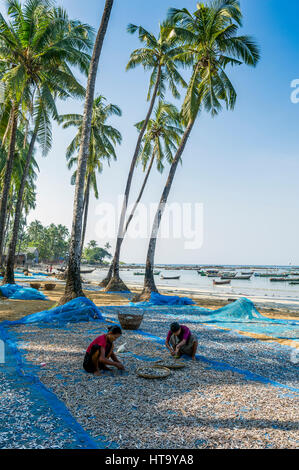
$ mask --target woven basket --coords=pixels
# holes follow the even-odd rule
[[[145,369],[144,367],[138,368],[136,371],[137,375],[143,378],[150,379],[163,379],[169,376],[170,374],[170,369],[168,368],[156,365],[157,366],[154,366],[146,367],[146,369],[150,368],[153,369],[153,373],[151,374],[143,372]],[[165,372],[163,376],[154,374],[154,370],[157,369],[163,370],[163,372]]]
[[[41,286],[41,284],[37,283],[30,283],[30,287],[34,289],[39,290]]]
[[[143,314],[136,314],[122,313],[118,312],[118,317],[121,327],[125,330],[135,330],[139,328],[143,319]]]
[[[46,283],[44,286],[45,290],[50,291],[54,290],[56,286],[56,284],[48,283],[50,284]]]
[[[161,360],[154,363],[158,366],[165,367],[169,369],[181,369],[185,367],[186,365],[184,362],[175,360],[173,361]]]

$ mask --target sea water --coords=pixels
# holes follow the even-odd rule
[[[270,278],[256,277],[252,275],[251,280],[236,280],[232,279],[230,285],[213,285],[213,278],[205,277],[198,274],[197,270],[187,270],[183,269],[167,270],[162,269],[159,276],[155,276],[155,281],[158,288],[163,288],[171,290],[178,290],[184,292],[189,292],[195,294],[203,294],[229,297],[242,296],[253,299],[260,298],[276,300],[285,300],[286,302],[299,301],[299,285],[289,285],[288,281],[284,282],[271,282]],[[120,270],[120,275],[123,281],[128,284],[143,285],[143,276],[136,276],[133,272],[144,272],[144,267],[136,267],[135,270],[125,268]],[[108,270],[98,269],[91,274],[82,276],[87,280],[98,282],[105,278]],[[180,280],[161,280],[161,274],[168,277],[175,276],[180,276]],[[241,272],[246,272],[247,268],[241,268],[237,270],[239,275]],[[278,272],[287,271],[287,269],[278,270]],[[253,272],[264,272],[266,271],[257,270]],[[296,268],[296,272],[299,272],[299,268]],[[273,268],[270,272],[276,272]],[[299,277],[291,275],[293,277]]]

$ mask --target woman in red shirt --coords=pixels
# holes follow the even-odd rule
[[[113,351],[113,345],[114,341],[120,337],[122,333],[120,326],[112,326],[108,328],[108,333],[102,335],[98,337],[91,343],[87,349],[84,359],[83,366],[86,372],[91,373],[95,375],[100,375],[100,370],[111,370],[106,366],[109,365],[113,366],[121,370],[125,369],[124,368],[123,364],[119,361]]]

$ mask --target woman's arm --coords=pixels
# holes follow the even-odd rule
[[[107,359],[105,356],[105,348],[103,347],[101,347],[101,352],[99,360],[102,363],[106,365],[110,365],[119,368],[123,368],[123,367],[121,363],[113,360]],[[122,367],[120,367],[121,365]]]
[[[183,339],[180,343],[178,343],[176,347],[176,351],[180,351],[179,350],[182,346],[186,344],[186,340]]]

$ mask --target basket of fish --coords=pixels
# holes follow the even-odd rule
[[[45,290],[50,291],[54,290],[56,286],[56,284],[54,283],[46,283],[44,286]]]
[[[143,378],[150,379],[162,379],[168,377],[170,374],[170,369],[161,366],[155,365],[153,366],[145,366],[141,367],[136,370],[137,375]]]
[[[160,360],[156,362],[155,361],[155,365],[168,368],[169,369],[181,369],[185,367],[186,365],[184,362],[176,360],[168,359],[164,359],[166,360]]]
[[[142,313],[141,315],[139,310],[138,314],[134,312],[126,313],[119,312],[118,314],[118,318],[122,328],[125,330],[135,330],[139,328],[143,319],[143,315]]]
[[[41,288],[41,284],[39,283],[30,283],[30,287],[34,289],[39,290]]]

